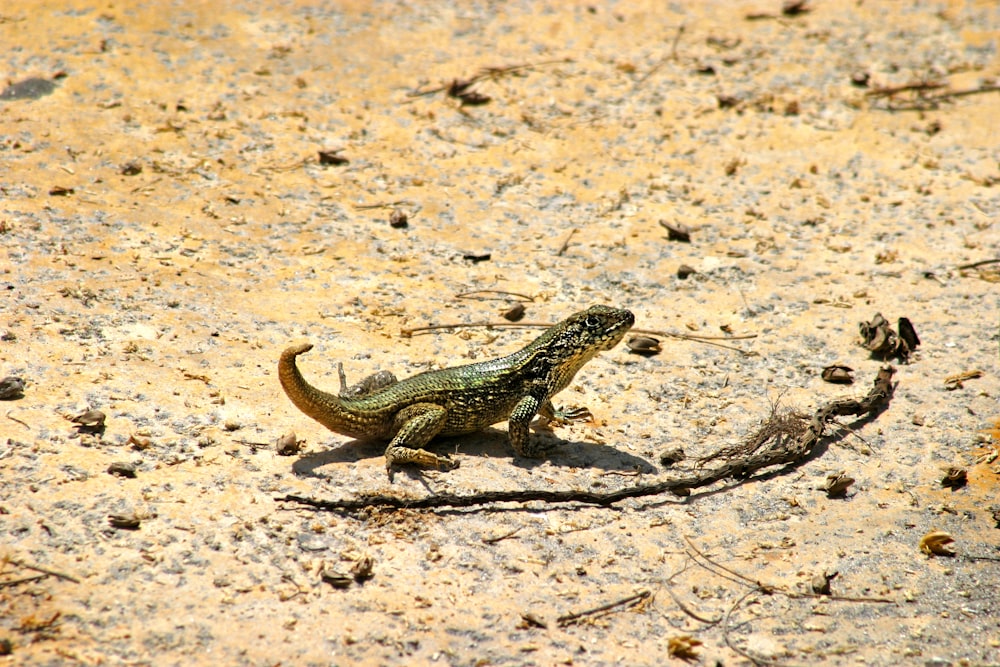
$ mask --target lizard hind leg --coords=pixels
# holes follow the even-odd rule
[[[458,468],[458,463],[446,456],[442,456],[426,451],[422,447],[433,439],[443,428],[447,420],[447,409],[438,405],[427,403],[418,403],[405,408],[397,414],[395,420],[398,426],[397,432],[389,444],[385,452],[387,473],[391,474],[392,468],[398,464],[413,463],[424,467],[450,469]]]
[[[365,378],[356,384],[348,386],[342,363],[338,363],[338,371],[340,382],[340,386],[339,397],[346,399],[358,399],[366,397],[376,393],[380,390],[398,383],[397,379],[390,371],[381,371]]]

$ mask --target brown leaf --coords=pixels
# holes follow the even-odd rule
[[[920,345],[920,340],[911,321],[905,317],[898,318],[897,328],[900,339],[908,346],[909,350],[913,350]]]
[[[967,470],[954,466],[945,468],[945,474],[941,481],[941,486],[955,490],[962,488],[967,484]]]
[[[646,356],[652,356],[661,353],[660,341],[654,337],[646,336],[634,336],[628,339],[626,344],[630,352]]]
[[[854,380],[853,375],[853,369],[847,366],[841,365],[832,365],[826,367],[822,370],[821,377],[826,382],[837,384],[852,384]]]
[[[544,629],[548,627],[546,622],[542,618],[531,612],[525,612],[520,614],[522,622],[517,625],[518,629],[525,629],[529,627],[532,627]]]
[[[874,353],[887,356],[896,348],[896,334],[890,329],[888,321],[878,312],[870,322],[864,322],[859,325],[859,330],[863,340],[862,346]]]
[[[825,483],[821,488],[826,491],[828,497],[833,498],[844,497],[848,488],[856,481],[845,473],[847,472],[840,472],[828,475]]]

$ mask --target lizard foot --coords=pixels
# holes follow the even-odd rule
[[[538,428],[551,431],[553,426],[567,425],[576,422],[584,422],[592,420],[593,416],[589,409],[584,407],[565,410],[556,410],[551,418],[546,418],[543,414],[538,423]]]
[[[542,442],[537,438],[533,438],[523,445],[520,451],[515,452],[519,455],[527,458],[538,459],[546,458],[548,454],[556,448],[559,443],[551,442]]]
[[[393,466],[400,464],[414,464],[428,468],[436,468],[444,470],[452,470],[459,467],[460,462],[452,459],[446,455],[438,455],[422,449],[417,449],[398,447],[386,451],[386,469],[391,479]]]

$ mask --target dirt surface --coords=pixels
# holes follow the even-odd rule
[[[780,3],[379,3],[286,1],[282,3],[15,1],[0,8],[5,91],[0,99],[0,375],[25,379],[24,397],[0,402],[0,663],[22,665],[679,664],[686,644],[699,664],[1000,665],[1000,530],[991,514],[1000,504],[998,333],[998,263],[960,267],[1000,257],[999,11],[995,2],[816,2],[783,15]],[[380,449],[326,431],[293,408],[276,381],[277,355],[293,341],[316,344],[300,365],[311,382],[336,391],[338,361],[353,381],[383,368],[405,375],[509,353],[538,335],[538,330],[473,328],[402,337],[401,329],[437,323],[496,321],[516,298],[458,298],[475,289],[526,294],[527,321],[550,323],[597,302],[633,309],[639,328],[706,336],[755,336],[726,342],[744,352],[663,336],[663,353],[643,358],[620,346],[592,361],[555,403],[589,407],[596,419],[536,435],[554,446],[548,460],[521,461],[508,448],[505,426],[434,445],[462,463],[452,472],[402,471],[389,483]],[[534,503],[422,512],[317,513],[274,500],[288,494],[325,498],[535,489],[610,491],[669,477],[658,456],[679,445],[692,460],[741,441],[778,402],[806,413],[839,396],[863,396],[883,362],[858,345],[858,325],[878,314],[911,319],[922,343],[896,373],[897,391],[887,411],[836,436],[804,464],[675,496],[625,501],[610,508]],[[952,535],[954,557],[922,554],[920,540],[934,529]],[[819,372],[833,362],[854,368],[854,386],[825,384]],[[838,471],[855,479],[845,497],[829,498],[819,487]],[[305,444],[298,456],[278,456],[273,442],[293,430]],[[940,483],[949,465],[967,470],[967,485],[954,490]],[[103,430],[68,420],[90,409],[106,414]],[[690,228],[690,243],[670,239],[661,221]],[[812,595],[812,581],[826,572],[835,597]],[[976,369],[982,375],[948,386],[945,378]],[[388,224],[394,207],[408,214],[406,228]],[[371,578],[350,574],[368,556]],[[604,614],[564,617],[608,605]],[[336,588],[321,573],[345,574]]]

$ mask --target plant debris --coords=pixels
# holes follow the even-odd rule
[[[963,388],[965,380],[976,379],[983,376],[983,371],[977,369],[975,370],[967,371],[946,377],[944,381],[945,387],[947,390],[951,391]]]
[[[474,90],[473,86],[480,81],[488,79],[496,80],[503,76],[512,74],[546,65],[573,62],[568,59],[560,59],[531,64],[524,64],[509,66],[483,68],[475,75],[469,78],[454,78],[445,85],[423,90],[417,90],[409,93],[410,98],[429,95],[444,91],[447,96],[459,100],[462,106],[477,106],[486,104],[493,100],[489,96]]]
[[[831,573],[825,571],[814,576],[811,581],[811,588],[813,593],[828,596],[832,594],[831,583],[839,574],[839,572],[835,571]]]
[[[560,628],[572,625],[587,617],[595,617],[604,616],[612,612],[630,608],[639,604],[651,598],[652,593],[646,589],[635,594],[619,600],[590,609],[584,611],[562,615],[556,619],[557,624]]]
[[[873,353],[876,357],[884,359],[897,358],[904,363],[908,360],[911,353],[920,343],[912,323],[906,318],[900,318],[898,322],[899,334],[892,330],[888,322],[880,313],[876,314],[870,322],[862,322],[859,326],[863,347]]]

